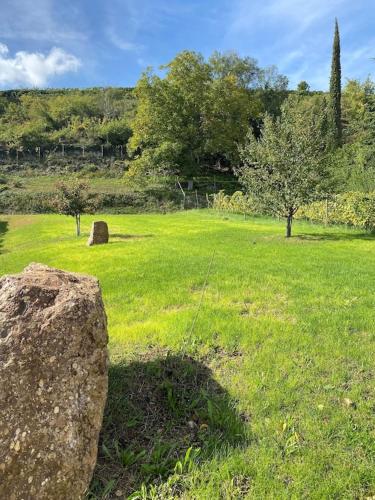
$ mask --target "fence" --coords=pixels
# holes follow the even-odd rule
[[[8,148],[0,147],[0,159],[7,161],[37,160],[41,161],[51,156],[70,157],[78,158],[93,157],[97,158],[112,157],[120,159],[124,159],[125,155],[125,149],[122,145],[116,146],[105,144],[93,145],[69,144],[61,143],[50,147],[21,148]]]

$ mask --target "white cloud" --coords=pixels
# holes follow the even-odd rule
[[[0,44],[0,55],[1,55],[5,56],[4,55],[8,54],[9,50],[7,46],[5,44],[1,43]]]
[[[141,50],[142,46],[133,42],[128,41],[120,37],[113,26],[109,25],[106,30],[106,34],[107,34],[109,40],[113,45],[121,50],[129,52],[137,52]]]
[[[81,64],[80,60],[73,55],[66,52],[60,48],[53,47],[47,55],[37,52],[33,53],[22,51],[17,52],[13,58],[9,56],[9,51],[6,45],[0,43],[0,86],[6,86],[13,85],[42,87],[46,86],[49,81],[52,77],[73,71],[77,71]]]

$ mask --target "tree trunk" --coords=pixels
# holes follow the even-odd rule
[[[78,238],[80,235],[80,215],[76,215],[76,234]]]
[[[292,234],[292,230],[293,214],[292,215],[291,211],[287,217],[286,238],[290,238]]]

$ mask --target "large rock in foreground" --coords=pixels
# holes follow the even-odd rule
[[[98,439],[107,392],[107,341],[106,318],[98,282],[94,278],[64,272],[33,263],[18,275],[0,278],[0,497],[8,500],[33,499],[75,500],[82,498],[90,482],[96,461]]]

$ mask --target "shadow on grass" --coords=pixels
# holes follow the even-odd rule
[[[8,222],[4,221],[0,221],[0,255],[2,252],[2,250],[4,238],[5,233],[8,231]]]
[[[343,233],[307,233],[297,234],[292,238],[299,239],[309,241],[320,241],[324,240],[335,241],[343,241],[360,240],[375,241],[375,233],[366,232],[362,233],[354,233],[347,232]]]
[[[177,461],[183,461],[188,449],[192,447],[190,459],[199,462],[209,459],[215,451],[242,442],[246,439],[243,421],[237,413],[233,403],[225,390],[212,377],[211,370],[201,362],[189,357],[173,355],[150,356],[142,361],[113,365],[109,372],[109,392],[99,446],[98,460],[88,498],[115,498],[115,492],[125,498],[144,484],[160,483],[174,473]]]

